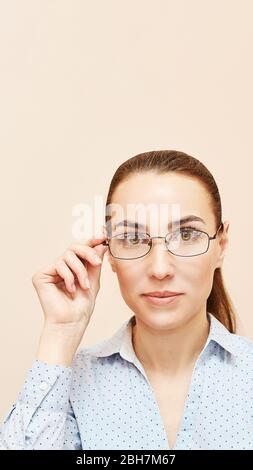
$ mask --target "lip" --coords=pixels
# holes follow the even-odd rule
[[[146,299],[146,300],[154,305],[167,305],[173,303],[178,300],[178,299],[182,294],[171,295],[166,297],[157,297],[145,294],[144,296],[143,294],[144,299]]]
[[[183,294],[178,292],[165,290],[166,291],[157,291],[147,292],[146,294],[142,294],[145,295],[155,297],[166,297],[178,295]]]
[[[177,300],[180,295],[183,295],[183,293],[180,293],[168,291],[154,291],[156,292],[152,292],[145,294],[143,294],[143,296],[146,300],[154,305],[167,305],[173,303]]]

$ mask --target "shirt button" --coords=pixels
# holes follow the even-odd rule
[[[41,388],[39,389],[43,391],[47,390],[48,386],[48,383],[44,382],[41,382],[39,388]]]

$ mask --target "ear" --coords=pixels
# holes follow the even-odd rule
[[[222,267],[223,262],[226,250],[228,246],[229,239],[228,236],[228,232],[230,223],[229,221],[225,221],[224,223],[223,221],[223,231],[221,228],[220,230],[217,234],[218,246],[218,255],[217,259],[216,268],[218,268]]]

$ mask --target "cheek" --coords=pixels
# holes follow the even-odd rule
[[[188,287],[188,292],[196,293],[198,296],[205,293],[208,297],[212,287],[214,270],[213,259],[210,255],[201,257],[194,259],[189,263],[185,265],[181,275],[184,280],[186,284],[186,291]]]
[[[128,263],[127,262],[118,263],[117,270],[117,274],[118,282],[122,298],[123,298],[127,306],[134,312],[141,312],[143,308],[143,303],[140,297],[140,294],[143,293],[143,283],[145,286],[146,276],[147,276],[146,271],[136,264]]]
[[[136,279],[140,277],[140,270],[135,267],[134,264],[129,263],[126,261],[122,261],[115,266],[118,279],[120,283],[125,284],[130,284],[133,286],[136,280]]]
[[[175,286],[188,294],[191,298],[207,298],[212,288],[214,269],[214,257],[210,255],[206,256],[193,258],[182,264],[175,269],[173,282]],[[123,260],[115,262],[115,271],[117,275],[119,285],[122,296],[127,302],[131,302],[131,300],[137,293],[141,293],[138,289],[141,289],[142,285],[141,279],[144,280],[146,276],[146,271],[143,272],[140,266]],[[163,281],[170,283],[169,277]]]

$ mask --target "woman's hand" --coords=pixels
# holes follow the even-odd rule
[[[101,267],[104,254],[107,250],[107,246],[101,245],[105,238],[104,236],[99,239],[92,239],[88,240],[84,243],[78,243],[70,245],[68,249],[50,265],[40,270],[33,275],[32,281],[37,293],[43,310],[45,323],[41,336],[36,356],[36,359],[49,364],[58,364],[66,366],[70,366],[76,351],[86,329],[95,306],[96,297],[100,288],[100,281]],[[96,255],[101,259],[101,263],[97,263]]]
[[[74,243],[69,246],[64,253],[60,256],[50,265],[44,267],[33,275],[32,281],[38,295],[43,311],[46,324],[61,326],[86,324],[87,325],[94,309],[96,297],[100,288],[100,280],[101,268],[104,255],[108,247],[101,244],[105,239],[105,235],[101,238],[97,239],[93,238],[82,243]],[[99,265],[96,257],[102,261]]]

